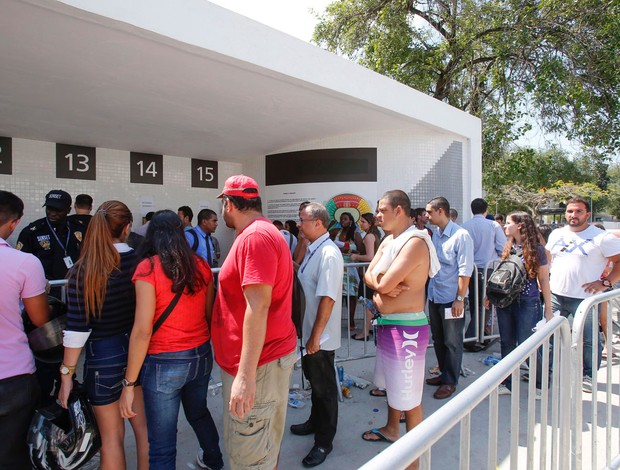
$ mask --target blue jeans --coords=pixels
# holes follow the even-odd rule
[[[429,301],[429,318],[435,352],[439,367],[441,371],[441,380],[442,384],[457,385],[459,377],[463,352],[463,332],[465,320],[465,314],[459,318],[445,319],[445,308],[451,308],[452,303],[440,304]]]
[[[497,308],[497,315],[500,337],[502,358],[506,356],[515,349],[517,345],[521,344],[533,333],[533,329],[538,321],[542,318],[542,311],[539,296],[535,297],[521,297],[515,300],[512,304],[505,308]],[[504,382],[509,389],[511,386],[511,377],[510,374]]]
[[[188,422],[192,427],[204,453],[204,463],[211,468],[218,470],[223,467],[222,455],[219,446],[219,435],[207,405],[208,385],[213,363],[213,357],[210,343],[206,342],[201,346],[184,351],[146,355],[141,377],[147,423],[149,446],[149,464],[151,470],[166,469],[174,469],[176,465],[176,440],[178,415],[181,402]]]
[[[40,389],[36,377],[32,374],[24,374],[0,380],[0,438],[0,468],[8,470],[18,470],[31,468],[27,443],[27,435],[29,426],[40,398]]]
[[[593,348],[592,339],[592,315],[588,314],[584,325],[583,338],[583,375],[591,378],[593,375],[592,352]],[[558,295],[552,293],[552,308],[554,312],[560,310],[561,315],[567,318],[572,314],[573,318],[579,305],[584,299],[574,298]],[[596,368],[595,372],[599,369],[602,356],[603,342],[600,337],[600,333],[598,334],[597,349]],[[598,321],[596,321],[596,327],[598,332]]]
[[[119,400],[122,389],[122,380],[125,376],[129,344],[129,333],[88,341],[85,346],[84,383],[92,405],[101,406],[113,403]]]

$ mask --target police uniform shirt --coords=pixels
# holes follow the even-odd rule
[[[52,232],[54,226],[50,225],[45,217],[33,222],[22,230],[18,238],[16,248],[21,251],[34,254],[42,263],[47,279],[52,280],[64,279],[68,271],[65,257],[70,255],[72,263],[76,262],[79,257],[81,244],[85,230],[81,224],[76,224],[68,220],[63,224],[55,228],[55,233]]]

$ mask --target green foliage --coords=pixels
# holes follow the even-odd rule
[[[590,152],[574,158],[556,148],[541,151],[525,148],[503,153],[500,157],[483,169],[483,184],[491,207],[498,207],[498,211],[504,213],[517,209],[524,209],[537,216],[542,207],[557,207],[559,202],[563,202],[573,196],[579,196],[593,200],[595,210],[602,211],[608,203],[610,192],[606,191],[609,181],[619,181],[607,173],[608,166],[606,158],[598,153]],[[620,197],[620,185],[618,188]]]
[[[620,218],[620,165],[616,164],[610,167],[608,173],[609,177],[608,196],[606,207],[608,213],[616,216]]]
[[[429,94],[442,101],[480,117],[483,121],[483,162],[493,161],[500,156],[508,144],[525,131],[524,117],[534,118],[545,131],[562,133],[588,147],[614,151],[620,149],[620,4],[617,0],[471,0],[407,0],[337,0],[330,4],[320,18],[314,34],[314,41],[327,49],[348,57],[376,71]]]

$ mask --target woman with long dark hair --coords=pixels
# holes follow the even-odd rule
[[[164,210],[156,213],[151,220],[138,256],[139,261],[133,278],[136,290],[136,316],[130,339],[129,358],[121,400],[121,414],[125,417],[136,416],[134,384],[139,380],[142,384],[148,429],[150,470],[176,468],[176,438],[179,407],[181,403],[187,419],[194,431],[201,447],[196,458],[200,467],[220,470],[223,466],[218,433],[207,405],[208,384],[213,362],[209,329],[214,297],[213,275],[207,263],[191,250],[184,236],[182,222],[174,211]]]
[[[381,234],[375,224],[375,216],[371,213],[365,213],[360,217],[359,224],[360,228],[364,233],[363,242],[359,250],[359,254],[351,254],[351,262],[371,262],[378,249],[382,239]],[[371,328],[372,312],[367,308],[365,308],[365,319],[363,331],[352,335],[351,338],[355,340],[368,340],[372,332]],[[359,294],[364,293],[364,298],[371,302],[375,291],[364,285],[363,274],[360,272]]]
[[[362,239],[360,234],[358,233],[355,221],[351,213],[347,212],[342,212],[339,219],[341,228],[330,231],[330,236],[339,248],[343,255],[345,263],[350,262],[352,253],[357,253],[362,244]],[[358,290],[360,279],[356,268],[346,268],[343,278],[343,296],[349,297],[349,326],[350,330],[355,330],[355,325],[354,316],[355,314]]]
[[[527,273],[527,280],[518,298],[506,308],[497,308],[497,312],[502,358],[506,356],[515,349],[517,345],[522,343],[533,333],[533,329],[542,316],[540,297],[541,292],[544,300],[544,315],[547,321],[553,318],[549,280],[549,266],[544,245],[541,244],[538,231],[531,216],[527,212],[517,211],[510,213],[507,217],[504,230],[508,239],[501,257],[502,261],[507,259],[513,250],[521,250],[523,262]],[[511,389],[511,376],[508,377],[500,388],[500,394],[509,394]],[[484,301],[488,306],[488,299]]]
[[[119,411],[119,402],[127,360],[130,332],[134,321],[135,305],[135,291],[131,278],[137,255],[126,243],[131,227],[132,215],[126,205],[118,201],[107,201],[100,206],[92,218],[82,246],[81,256],[68,274],[68,320],[64,338],[65,351],[61,373],[60,403],[65,409],[73,384],[73,375],[81,350],[85,349],[84,383],[95,413],[102,440],[101,455],[101,469],[122,469],[126,467],[124,447],[125,424]],[[135,434],[138,469],[148,469],[148,443],[141,387],[135,387],[135,409],[139,412],[129,420]]]

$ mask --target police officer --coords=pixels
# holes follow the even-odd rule
[[[85,230],[84,226],[70,221],[67,217],[71,209],[72,198],[67,192],[60,190],[52,190],[47,194],[45,199],[46,217],[36,220],[22,230],[18,238],[16,248],[21,251],[31,253],[37,257],[41,262],[47,279],[52,280],[64,279],[68,271],[79,258],[81,244]],[[35,357],[36,371],[36,376],[41,388],[41,405],[46,406],[52,403],[56,398],[59,387],[59,370],[61,358],[45,358]],[[52,288],[49,294],[60,299],[61,288]]]
[[[46,217],[36,220],[23,229],[19,235],[16,249],[33,254],[41,261],[47,279],[52,280],[64,279],[68,271],[79,258],[81,244],[85,230],[83,225],[68,220],[68,215],[71,209],[72,200],[70,195],[62,190],[52,190],[47,194],[45,199]]]

